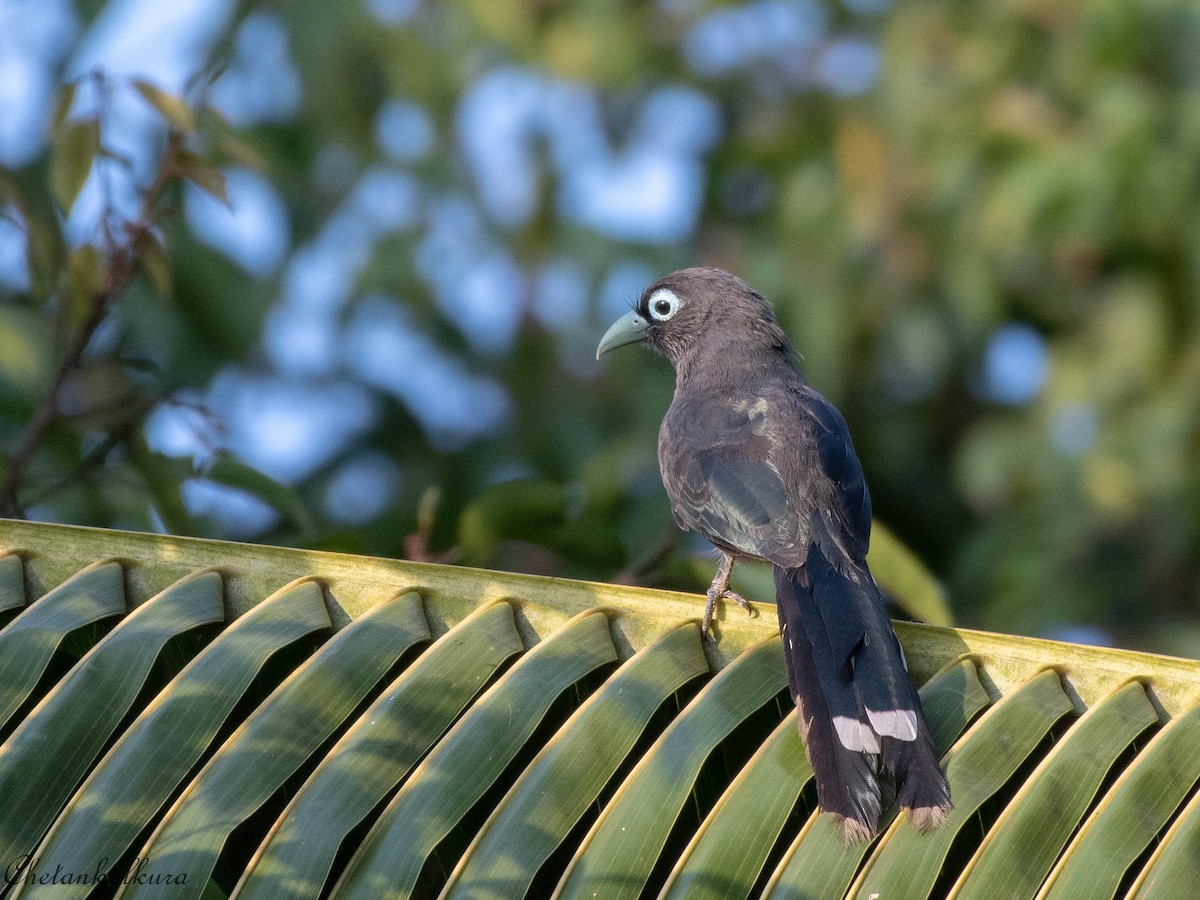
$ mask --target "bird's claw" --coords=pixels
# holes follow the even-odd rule
[[[727,588],[720,588],[714,584],[706,593],[706,606],[701,625],[702,637],[709,637],[711,623],[717,602],[723,598],[734,601],[752,617],[756,615],[756,611],[750,602],[739,594]]]
[[[729,581],[733,563],[733,557],[729,554],[723,553],[715,575],[706,593],[707,601],[701,626],[702,638],[709,635],[711,623],[717,602],[723,598],[731,599],[744,609],[752,618],[755,614],[754,607],[743,596],[729,589]]]
[[[723,596],[734,601],[752,617],[756,614],[751,602],[737,593],[732,591],[726,591]]]

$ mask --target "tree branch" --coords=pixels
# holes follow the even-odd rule
[[[135,274],[138,260],[136,248],[144,236],[157,224],[160,205],[165,190],[178,173],[177,158],[183,144],[183,134],[171,129],[168,138],[168,143],[151,183],[143,194],[138,218],[126,226],[123,243],[109,247],[107,271],[103,286],[92,296],[87,317],[68,343],[50,386],[23,432],[17,449],[10,458],[6,475],[0,490],[0,515],[23,517],[24,511],[18,499],[18,488],[27,468],[46,433],[58,415],[58,398],[63,385],[78,366],[88,345],[112,303],[123,294]]]

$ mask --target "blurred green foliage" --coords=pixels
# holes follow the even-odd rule
[[[257,164],[286,206],[293,252],[316,238],[344,201],[354,176],[384,158],[375,134],[380,107],[394,97],[420,104],[433,120],[433,152],[405,166],[432,195],[480,200],[461,142],[462,97],[484,74],[506,65],[598,89],[608,138],[622,147],[645,98],[661,85],[686,85],[715,100],[721,136],[702,160],[703,204],[692,233],[665,244],[606,236],[565,218],[555,200],[561,171],[537,141],[537,212],[517,225],[487,219],[487,236],[527,269],[568,257],[586,274],[590,306],[570,328],[549,328],[520,296],[521,325],[511,349],[496,354],[473,347],[414,260],[425,226],[386,235],[353,277],[341,322],[370,294],[401,298],[412,325],[457,360],[508,389],[511,417],[487,436],[454,445],[428,435],[410,404],[375,385],[373,422],[313,470],[285,485],[222,450],[198,462],[147,445],[141,424],[158,403],[205,408],[210,383],[231,365],[253,375],[274,372],[261,336],[287,270],[253,275],[198,239],[174,207],[138,247],[139,273],[106,312],[102,332],[59,390],[56,414],[19,480],[17,510],[62,521],[218,535],[222,530],[179,494],[188,479],[215,481],[264,500],[281,514],[254,539],[363,553],[457,559],[470,564],[696,589],[706,581],[694,543],[675,531],[657,475],[654,442],[673,387],[668,366],[642,352],[621,352],[601,371],[589,359],[607,318],[596,297],[615,262],[637,263],[656,275],[697,261],[732,269],[774,300],[811,381],[845,411],[870,480],[877,515],[946,582],[958,622],[1012,632],[1073,636],[1070,625],[1094,625],[1121,642],[1193,654],[1200,651],[1200,106],[1200,11],[1187,2],[899,2],[867,17],[831,2],[828,21],[877,42],[882,64],[873,88],[858,96],[785,83],[767,62],[699,75],[680,51],[690,28],[722,3],[461,0],[421,5],[410,19],[387,26],[357,2],[273,4],[301,85],[298,111],[284,120],[230,130],[191,96],[187,104],[147,83],[134,88],[180,130],[210,129],[177,174],[221,195],[218,166]],[[103,123],[59,116],[45,155],[2,179],[5,201],[29,234],[30,288],[0,306],[0,478],[48,393],[65,343],[112,266],[93,250],[64,251],[62,219],[103,145]],[[986,390],[989,347],[1008,323],[1025,323],[1046,343],[1046,377],[1022,402],[1001,403]],[[364,522],[334,522],[324,507],[342,465],[367,453],[390,460],[398,474],[384,509]],[[245,4],[212,52],[227,55],[245,14],[262,15]],[[346,379],[344,362],[298,381]]]

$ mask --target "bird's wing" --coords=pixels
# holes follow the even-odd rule
[[[835,407],[810,389],[689,407],[665,423],[661,463],[676,520],[681,527],[696,530],[726,549],[792,567],[803,563],[809,543],[817,542],[831,559],[838,550],[840,556],[858,564],[865,557],[871,527],[871,505],[863,472],[852,445],[845,421]]]
[[[800,543],[800,508],[793,502],[782,472],[776,461],[776,443],[765,426],[760,409],[751,402],[734,402],[691,409],[666,421],[659,459],[675,517],[681,527],[697,531],[719,546],[736,553],[769,559]]]
[[[869,544],[872,516],[871,501],[862,467],[854,450],[847,424],[839,411],[821,395],[809,390],[800,397],[800,405],[815,440],[816,456],[820,471],[829,483],[816,485],[810,495],[815,501],[825,497],[827,505],[812,509],[813,516],[824,517],[830,524],[829,535],[847,557],[857,563],[865,559]]]

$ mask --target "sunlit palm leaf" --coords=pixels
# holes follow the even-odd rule
[[[949,896],[982,900],[1002,896],[1022,897],[1034,895],[1088,808],[1112,766],[1138,736],[1158,720],[1158,716],[1141,682],[1131,682],[1088,710],[1061,739],[1021,787],[991,829]]]
[[[275,690],[222,747],[186,789],[138,856],[168,862],[175,870],[188,873],[191,890],[174,889],[173,896],[199,896],[201,884],[208,879],[231,832],[280,789],[317,748],[328,739],[407,649],[430,636],[418,596],[409,593],[372,609],[340,631]],[[134,882],[119,897],[136,897],[158,893],[155,887]]]
[[[247,869],[234,894],[241,900],[287,897],[302,900],[318,895],[328,880],[337,855],[350,832],[368,820],[373,810],[388,796],[505,662],[523,649],[510,604],[499,602],[481,607],[436,642],[371,705],[330,751],[282,814]]]
[[[216,573],[203,573],[185,579],[137,608],[80,660],[70,673],[43,698],[0,748],[0,858],[13,861],[36,845],[132,706],[166,642],[177,635],[222,619],[221,584]]]
[[[690,624],[668,632],[663,638],[633,656],[576,713],[531,763],[482,828],[448,882],[445,895],[466,900],[505,899],[526,894],[539,869],[593,804],[657,711],[683,685],[709,671],[696,627]]]
[[[23,610],[0,633],[0,695],[10,723],[0,754],[0,833],[11,859],[33,857],[11,886],[20,897],[85,897],[94,885],[51,883],[50,873],[88,874],[103,863],[117,880],[142,856],[142,876],[187,878],[153,893],[208,898],[308,898],[324,895],[481,897],[604,896],[744,897],[997,896],[1111,897],[1134,886],[1138,896],[1177,897],[1197,879],[1200,801],[1188,799],[1200,777],[1200,663],[972,631],[897,625],[939,749],[944,751],[956,803],[948,827],[924,836],[889,809],[877,839],[848,848],[829,817],[814,814],[810,773],[795,729],[772,608],[721,617],[717,643],[698,639],[701,597],[348,556],[0,521],[0,605]],[[143,879],[100,889],[139,895],[153,887]]]
[[[0,558],[0,612],[5,612],[23,607],[25,603],[25,594],[23,570],[19,556],[13,555],[8,555]]]
[[[98,861],[105,860],[119,879],[118,862],[129,854],[139,834],[151,824],[206,751],[268,659],[285,646],[317,630],[331,626],[317,583],[303,580],[277,592],[232,623],[164,688],[124,733],[73,797],[36,853],[44,865],[70,872],[94,871]],[[86,896],[88,885],[30,885],[25,886],[30,897],[48,894],[57,897]]]
[[[32,605],[0,631],[0,729],[5,729],[13,713],[30,697],[55,652],[67,634],[86,625],[123,614],[126,609],[121,567],[117,563],[101,562],[86,568]]]
[[[601,896],[614,898],[639,896],[695,783],[701,767],[720,741],[729,735],[744,719],[777,696],[787,686],[781,642],[774,636],[756,645],[723,670],[693,700],[634,769],[585,838],[558,887],[556,897],[568,898]]]
[[[1166,900],[1193,896],[1200,881],[1200,794],[1193,797],[1169,830],[1130,891],[1128,900]]]
[[[594,670],[617,659],[605,615],[586,612],[536,646],[480,698],[415,771],[368,834],[334,890],[333,897],[373,899],[393,893],[407,894],[415,890],[423,866],[435,849],[501,775],[559,695]]]
[[[804,751],[794,711],[782,721],[741,771],[701,826],[676,864],[662,893],[662,898],[726,898],[749,896],[770,851],[813,773]]]
[[[1200,777],[1200,705],[1196,705],[1168,723],[1145,747],[1105,795],[1076,835],[1051,874],[1041,896],[1061,900],[1073,897],[1111,897],[1116,893],[1126,872],[1168,822]]]

